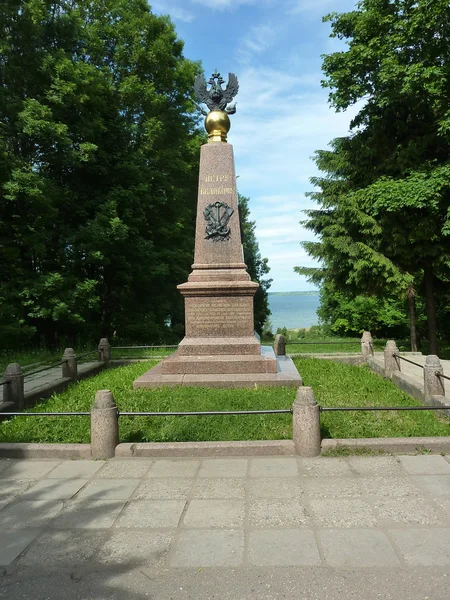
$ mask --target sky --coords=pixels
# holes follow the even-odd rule
[[[309,179],[318,173],[312,158],[315,150],[324,149],[333,138],[348,134],[350,122],[355,113],[354,108],[339,114],[328,104],[329,89],[322,88],[321,55],[345,49],[343,42],[330,37],[330,23],[322,23],[322,17],[331,12],[346,12],[353,9],[356,0],[156,0],[150,1],[153,12],[171,16],[178,35],[184,42],[184,56],[192,60],[201,60],[207,80],[216,68],[227,81],[229,72],[235,73],[239,81],[239,92],[236,98],[237,113],[231,116],[231,128],[227,141],[233,145],[239,192],[249,198],[250,217],[256,224],[255,231],[262,257],[268,257],[272,281],[271,292],[279,292],[315,289],[305,278],[295,273],[294,266],[318,266],[302,248],[299,242],[313,239],[313,235],[299,223],[306,218],[302,211],[316,206],[305,194],[313,189]]]

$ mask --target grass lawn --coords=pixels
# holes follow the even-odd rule
[[[312,387],[319,404],[325,407],[374,406],[421,406],[420,402],[395,387],[391,381],[383,379],[372,372],[365,366],[361,367],[341,364],[318,359],[300,359],[294,360],[302,376],[304,385]],[[356,412],[344,412],[322,413],[321,420],[323,437],[334,438],[444,436],[450,436],[450,421],[439,417],[431,411],[386,411]]]
[[[172,354],[176,351],[176,348],[163,347],[157,348],[137,349],[114,349],[114,346],[111,351],[111,356],[112,360],[119,359],[129,359],[148,358],[152,358],[159,359],[168,356]]]
[[[137,363],[132,365],[110,370],[81,382],[43,402],[32,410],[41,411],[89,411],[97,389],[111,389],[120,411],[188,411],[264,409],[290,408],[295,396],[295,390],[291,388],[223,389],[191,388],[170,388],[151,390],[131,390],[132,381],[156,363]],[[257,415],[213,417],[121,417],[120,422],[120,437],[122,442],[155,441],[193,441],[287,439],[291,438],[291,415]],[[297,358],[295,361],[306,385],[313,387],[318,402],[323,406],[417,406],[418,402],[364,367],[351,366],[313,358]],[[450,423],[430,412],[372,412],[324,413],[321,417],[324,437],[334,438],[423,436],[450,435]],[[89,417],[18,417],[0,423],[0,442],[85,442],[89,442]]]
[[[8,364],[13,363],[20,363],[22,370],[29,371],[42,365],[46,365],[60,361],[62,357],[63,351],[35,350],[29,350],[27,351],[17,351],[13,352],[9,351],[0,351],[0,375],[4,372]]]
[[[311,353],[318,354],[331,354],[336,353],[361,354],[361,338],[354,338],[334,336],[326,336],[321,334],[316,336],[310,335],[301,339],[294,339],[291,337],[286,344],[286,353],[291,354]],[[374,351],[381,352],[384,350],[387,340],[385,339],[374,339],[373,343]],[[405,351],[410,351],[408,344],[397,342],[399,349]]]

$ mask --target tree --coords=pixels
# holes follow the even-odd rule
[[[169,18],[153,16],[146,0],[3,0],[0,12],[0,327],[12,322],[17,329],[34,330],[50,344],[63,334],[73,337],[83,328],[96,336],[102,334],[156,340],[168,335],[168,324],[181,322],[183,307],[175,288],[189,273],[194,235],[195,197],[200,140],[190,95],[199,65],[183,58],[182,45]]]
[[[271,314],[268,303],[268,290],[273,279],[265,279],[264,276],[268,274],[270,270],[267,258],[262,258],[256,237],[255,230],[256,226],[254,221],[250,221],[250,211],[248,207],[249,198],[243,196],[239,193],[238,197],[241,228],[241,235],[243,247],[244,258],[251,280],[260,284],[254,298],[254,314],[255,330],[261,335],[266,321]]]
[[[339,177],[319,182],[323,211],[310,215],[312,229],[325,237],[309,250],[325,260],[325,268],[330,278],[336,271],[342,276],[336,278],[338,290],[354,282],[373,294],[384,288],[389,294],[393,285],[404,289],[412,307],[416,281],[427,299],[428,331],[431,353],[437,353],[437,335],[435,289],[449,280],[450,256],[447,236],[450,232],[449,145],[450,137],[450,70],[450,48],[448,43],[450,12],[449,3],[438,0],[430,4],[425,0],[362,0],[353,12],[328,15],[325,20],[331,22],[332,36],[347,40],[348,50],[324,56],[323,68],[326,78],[323,84],[331,89],[330,102],[338,111],[358,102],[364,103],[351,125],[353,135],[334,143],[331,155],[317,154],[318,159],[328,161],[325,169]]]

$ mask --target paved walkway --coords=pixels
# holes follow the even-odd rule
[[[411,378],[417,386],[421,388],[423,392],[424,380],[423,370],[421,367],[413,365],[404,360],[400,360],[401,372]],[[404,357],[423,366],[425,363],[427,357],[424,355],[409,355]],[[450,360],[441,360],[440,361],[443,367],[444,374],[450,377]],[[382,368],[384,368],[384,358],[382,354],[375,353],[375,358]],[[450,397],[450,381],[444,379],[445,396]]]
[[[320,600],[345,599],[448,600],[450,591],[450,457],[422,455],[404,456],[298,459],[294,457],[203,459],[114,459],[106,463],[100,461],[0,460],[0,586],[0,596],[12,600],[40,599],[131,600],[207,599]]]
[[[28,377],[25,372],[24,387],[25,394],[33,392],[39,388],[56,382],[62,378],[62,367],[58,366]],[[81,375],[95,366],[98,365],[98,362],[86,362],[78,365],[78,374]],[[3,402],[3,386],[0,386],[0,403]]]

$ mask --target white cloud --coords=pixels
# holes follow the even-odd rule
[[[276,39],[277,31],[273,26],[266,24],[261,24],[250,27],[247,36],[242,42],[237,51],[238,60],[242,63],[245,64],[249,63],[254,55],[259,55],[271,48]]]
[[[151,7],[155,10],[162,14],[169,14],[172,19],[176,21],[177,20],[185,22],[190,23],[194,21],[196,17],[193,12],[187,10],[181,6],[179,1],[167,0],[163,0],[155,2],[151,2]]]

